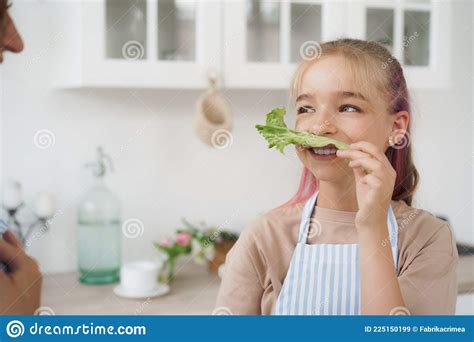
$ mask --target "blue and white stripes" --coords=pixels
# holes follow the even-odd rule
[[[359,313],[360,303],[359,273],[357,269],[359,262],[359,250],[357,244],[318,244],[307,246],[310,248],[301,248],[293,255],[294,259],[291,263],[290,269],[277,302],[275,314],[286,315],[355,315]],[[351,262],[344,262],[344,260],[351,260]]]
[[[318,192],[309,199],[304,208],[300,228],[298,242],[292,256],[289,269],[274,309],[273,314],[278,315],[360,315],[360,274],[359,267],[360,263],[359,248],[358,244],[319,244],[307,245],[306,241],[308,225]],[[397,268],[397,227],[395,217],[390,206],[388,220],[392,250]]]

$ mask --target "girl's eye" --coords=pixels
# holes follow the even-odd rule
[[[360,109],[354,106],[350,105],[343,105],[342,107],[341,105],[340,111],[343,112],[360,112]]]
[[[298,108],[297,112],[300,114],[305,113],[314,112],[314,109],[312,107],[306,106],[302,106]]]

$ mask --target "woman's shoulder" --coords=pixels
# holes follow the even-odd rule
[[[409,227],[410,225],[412,231],[417,230],[423,231],[425,230],[432,231],[436,231],[440,229],[450,229],[448,222],[436,216],[429,211],[421,208],[417,208],[406,204],[403,200],[395,201],[392,200],[392,206],[397,222],[399,230],[403,231],[405,227]]]
[[[399,201],[392,201],[392,206],[398,227],[399,245],[401,252],[405,251],[413,256],[418,254],[421,250],[431,246],[437,253],[442,252],[446,255],[457,257],[456,243],[452,229],[448,222],[436,216],[428,210],[411,206],[401,200]]]
[[[275,239],[279,239],[285,237],[290,237],[297,234],[299,226],[304,203],[300,203],[289,206],[280,206],[260,213],[246,226],[241,235],[247,238],[251,237],[253,239],[258,241],[261,237],[265,237],[264,241],[271,241]]]
[[[227,255],[226,262],[239,259],[244,260],[243,255],[249,256],[257,270],[263,270],[264,259],[281,259],[281,256],[275,256],[275,252],[289,249],[296,243],[301,213],[303,205],[298,204],[290,207],[279,207],[260,213],[245,226],[240,235],[237,241]],[[278,245],[278,249],[274,248]]]

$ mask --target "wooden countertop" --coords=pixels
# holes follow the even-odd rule
[[[44,274],[41,306],[51,308],[58,315],[176,315],[206,315],[212,313],[220,284],[220,278],[216,275],[209,273],[206,267],[197,265],[191,260],[183,258],[176,267],[176,276],[169,293],[161,297],[137,300],[118,297],[113,292],[113,288],[118,284],[104,285],[85,285],[79,282],[77,273]],[[461,257],[458,270],[458,290],[460,294],[474,292],[474,256]]]
[[[458,273],[458,294],[469,293],[474,293],[474,255],[470,255],[468,256],[463,256],[459,258]]]
[[[177,264],[174,282],[172,283],[170,292],[162,296],[148,299],[127,299],[116,296],[112,291],[117,284],[103,285],[84,285],[78,281],[78,273],[44,274],[41,306],[51,308],[56,315],[207,315],[212,313],[220,284],[220,278],[216,275],[209,273],[206,267],[197,265],[191,260],[185,260]]]

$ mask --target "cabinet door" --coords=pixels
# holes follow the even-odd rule
[[[450,60],[449,56],[450,48],[451,6],[447,1],[415,0],[399,0],[395,1],[381,0],[368,0],[348,3],[347,32],[347,37],[376,41],[388,48],[391,52],[403,65],[409,88],[440,88],[450,86]]]
[[[239,88],[289,88],[297,63],[308,54],[318,53],[318,45],[323,39],[340,35],[346,28],[338,25],[340,19],[337,15],[334,20],[328,18],[329,13],[337,13],[337,9],[344,8],[341,2],[329,1],[294,1],[248,0],[238,0],[225,2],[224,9],[224,79],[226,87]]]
[[[79,66],[81,74],[72,77],[72,83],[81,86],[127,87],[203,88],[208,84],[208,71],[221,69],[219,55],[221,39],[220,18],[221,6],[218,1],[162,0],[82,0],[79,21],[82,43],[72,47],[80,55]]]

